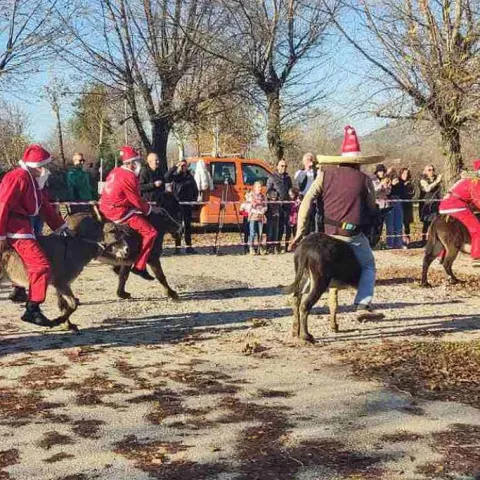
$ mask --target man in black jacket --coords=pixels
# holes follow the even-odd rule
[[[165,176],[165,183],[171,183],[173,192],[179,202],[192,202],[197,201],[199,191],[194,178],[188,169],[188,163],[184,160],[169,169]],[[193,205],[182,205],[182,209],[184,222],[184,231],[186,247],[186,253],[194,254],[196,251],[192,247],[191,228]],[[181,241],[181,237],[176,237],[175,242],[176,246],[175,251],[176,254],[180,253]]]
[[[287,172],[287,161],[283,159],[277,162],[277,171],[269,176],[266,186],[267,188],[267,192],[274,190],[278,193],[278,201],[290,201],[289,192],[293,185],[291,177]],[[281,204],[279,209],[278,232],[277,238],[271,238],[267,240],[274,243],[272,244],[271,249],[275,250],[280,254],[280,245],[284,232],[285,234],[286,245],[290,241],[291,231],[289,223],[290,203]]]
[[[142,197],[149,202],[157,202],[159,195],[164,189],[163,175],[159,167],[160,162],[157,153],[150,153],[147,157],[147,164],[142,166],[139,176],[140,190]]]

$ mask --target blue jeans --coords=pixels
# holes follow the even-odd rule
[[[260,221],[251,220],[249,223],[249,232],[250,232],[248,242],[250,247],[253,247],[253,245],[256,235],[258,235],[258,244],[260,245],[262,240],[263,228],[263,223],[264,222]]]
[[[403,242],[402,243],[403,227],[403,208],[401,202],[393,202],[389,204],[392,206],[391,210],[387,213],[385,218],[387,238],[387,246],[391,248],[402,248]]]
[[[335,236],[333,237],[345,242],[350,245],[356,258],[360,265],[361,269],[361,273],[356,296],[354,301],[355,305],[369,306],[373,299],[376,276],[376,269],[374,256],[367,237],[362,233],[353,237]]]
[[[35,217],[30,217],[32,226],[35,236],[41,236],[42,234],[44,223],[41,217],[39,216],[33,216]]]

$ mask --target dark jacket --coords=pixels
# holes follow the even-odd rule
[[[403,200],[410,200],[414,198],[415,192],[415,187],[412,181],[410,180],[406,182],[400,178],[400,196],[399,198]],[[414,219],[413,212],[413,202],[402,202],[403,214],[403,220],[404,224],[409,224],[413,223]]]
[[[189,202],[196,201],[199,193],[197,185],[194,178],[189,171],[178,173],[176,165],[175,167],[170,168],[165,175],[165,183],[173,183],[173,192],[178,201],[183,202]]]
[[[90,175],[84,171],[82,167],[73,166],[69,169],[67,175],[67,180],[70,200],[75,201],[90,201],[94,199],[94,192],[91,186],[90,179]]]
[[[275,172],[268,177],[266,187],[267,187],[267,191],[273,189],[277,191],[279,195],[279,200],[289,200],[289,191],[293,185],[291,177],[286,173],[282,174]]]
[[[158,199],[161,192],[164,191],[164,179],[161,170],[158,168],[153,170],[147,165],[142,166],[139,176],[140,191],[144,199],[151,202],[156,202]],[[153,183],[157,181],[162,181],[162,187],[156,187]]]

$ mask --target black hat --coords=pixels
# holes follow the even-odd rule
[[[379,172],[386,172],[387,170],[385,166],[386,165],[381,164],[377,164],[374,172],[375,174]]]

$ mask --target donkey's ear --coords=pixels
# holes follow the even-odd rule
[[[101,214],[97,204],[94,204],[93,206],[93,210],[95,218],[100,222],[103,223],[103,218]]]

